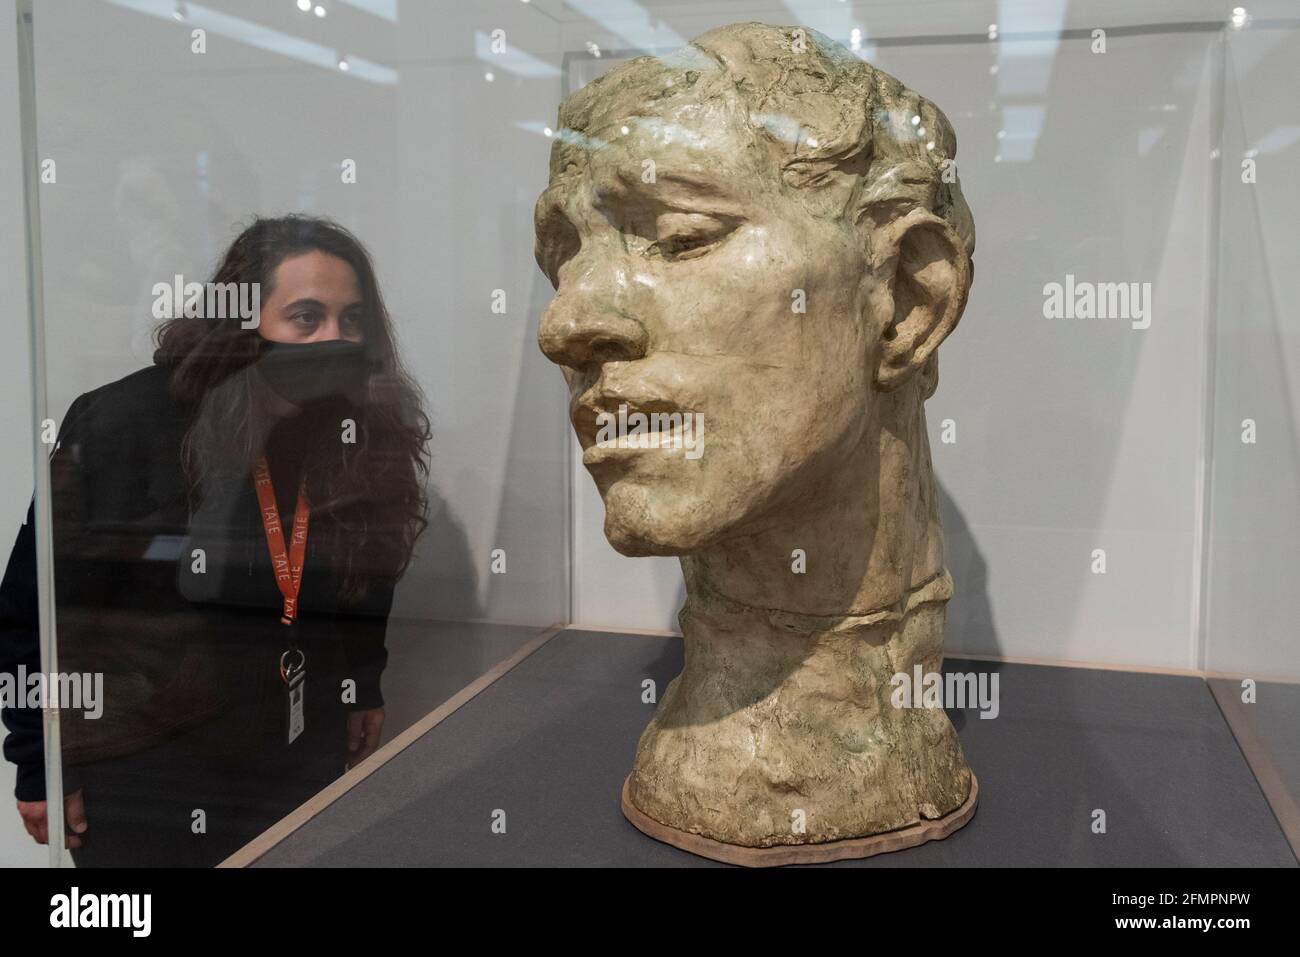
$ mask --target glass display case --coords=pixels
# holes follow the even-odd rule
[[[954,832],[895,853],[843,854],[869,864],[1296,866],[1300,842],[1300,593],[1288,581],[1300,535],[1300,340],[1292,303],[1299,301],[1300,19],[1289,2],[990,0],[483,0],[479,2],[172,0],[17,1],[18,86],[5,119],[23,150],[19,279],[27,280],[31,373],[9,382],[11,406],[28,401],[34,468],[8,487],[16,544],[6,580],[4,662],[15,686],[44,688],[43,705],[5,708],[20,801],[46,803],[52,865],[696,865],[711,858],[637,824],[619,795],[643,732],[682,666],[683,561],[667,548],[634,558],[617,550],[556,351],[538,345],[555,292],[542,249],[543,194],[575,135],[557,111],[575,92],[647,55],[669,64],[691,40],[726,24],[765,23],[825,38],[936,104],[956,135],[952,160],[975,225],[973,280],[961,319],[946,340],[924,419],[951,595],[941,639],[944,670],[971,676],[987,694],[946,708],[979,789],[979,808]],[[293,392],[324,368],[341,370],[335,392]],[[581,263],[563,276],[573,289],[600,278]],[[772,396],[746,395],[756,417]]]

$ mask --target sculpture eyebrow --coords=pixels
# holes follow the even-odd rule
[[[663,182],[669,182],[702,192],[708,192],[727,189],[722,182],[708,177],[675,170],[655,170],[655,183],[647,183],[643,181],[643,167],[621,167],[615,170],[611,180],[617,187],[639,189],[645,186],[653,186]]]
[[[742,208],[723,179],[672,170],[656,170],[654,184],[642,181],[640,168],[619,168],[600,189],[619,199],[650,200],[661,206],[689,212],[708,210],[740,215]],[[689,201],[676,200],[670,195],[672,187],[683,187],[691,193]],[[666,184],[670,189],[662,189]]]
[[[693,174],[669,170],[658,174],[658,179],[681,185],[702,192],[711,192],[716,191],[729,192],[723,181],[709,177],[700,177]]]

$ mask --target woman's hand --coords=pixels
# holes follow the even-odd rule
[[[64,797],[64,809],[65,827],[76,833],[66,834],[65,848],[79,848],[82,840],[77,836],[87,830],[87,824],[82,789],[78,790]],[[40,844],[48,844],[47,801],[31,802],[17,801],[17,808],[26,830]]]
[[[385,717],[385,711],[383,707],[373,709],[348,712],[347,718],[347,759],[349,768],[355,767],[377,750]]]

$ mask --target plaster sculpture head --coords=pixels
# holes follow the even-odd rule
[[[955,813],[973,800],[973,785],[946,717],[882,715],[876,709],[890,674],[912,660],[939,668],[947,579],[922,405],[937,385],[937,350],[962,315],[972,277],[973,221],[956,179],[954,132],[939,108],[815,31],[747,23],[711,30],[671,57],[641,57],[619,66],[563,101],[551,154],[550,183],[536,205],[537,260],[558,291],[539,324],[540,348],[563,369],[583,459],[604,500],[606,537],[624,555],[681,555],[689,595],[682,619],[689,659],[643,738],[629,786],[631,810],[678,835],[755,848],[848,841]],[[886,726],[917,750],[946,750],[938,782],[920,782],[897,801],[873,792],[891,785],[852,770],[834,750],[836,700],[862,720],[861,734]],[[687,414],[684,444],[678,427],[654,443],[613,441],[600,428],[627,412]],[[779,794],[802,775],[825,792],[812,833],[791,833]],[[812,738],[773,743],[771,703],[809,720]],[[695,764],[703,750],[721,774],[742,774],[737,798],[710,804],[713,772]],[[847,805],[855,800],[898,808],[863,814]],[[863,661],[854,643],[884,650],[880,662]],[[791,764],[780,750],[787,745],[803,754]],[[755,752],[756,734],[774,751]]]

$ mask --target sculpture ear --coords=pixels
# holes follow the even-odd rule
[[[875,385],[881,392],[894,390],[918,372],[955,327],[965,307],[971,281],[971,261],[962,242],[950,224],[927,209],[915,208],[877,231],[880,260],[877,273],[889,286],[892,317],[881,333],[879,360],[875,373]]]

